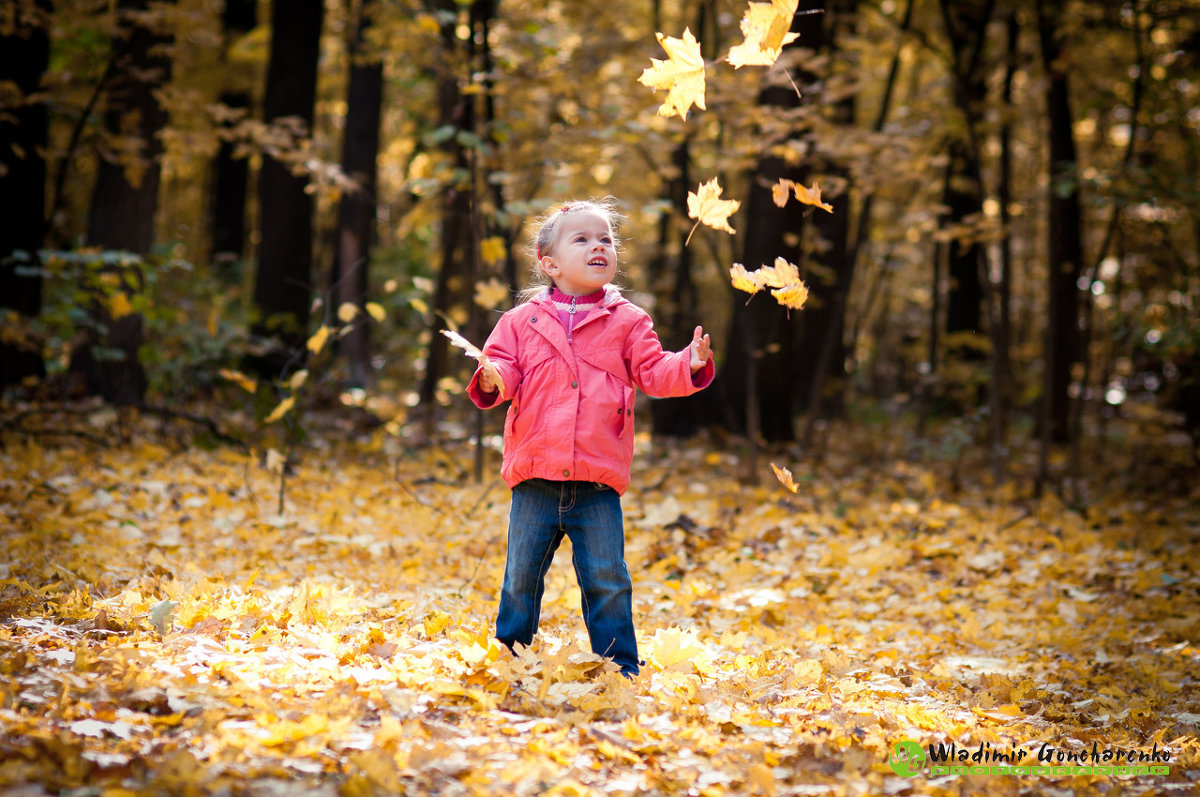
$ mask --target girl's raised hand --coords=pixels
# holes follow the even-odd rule
[[[703,333],[703,326],[697,326],[694,331],[693,339],[690,345],[690,365],[693,372],[697,371],[707,363],[711,355],[710,340],[709,335]]]

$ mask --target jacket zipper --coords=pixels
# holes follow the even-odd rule
[[[573,334],[574,317],[577,311],[577,297],[573,296],[572,295],[570,307],[568,311],[569,316],[567,328],[567,337],[569,343],[573,340]]]

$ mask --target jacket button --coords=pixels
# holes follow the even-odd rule
[[[535,317],[534,315],[531,320],[532,323],[536,323],[537,319],[536,315]]]
[[[564,469],[563,472],[564,477],[566,477],[570,475],[570,473],[569,469]]]
[[[579,386],[578,385],[577,381],[572,381],[571,386],[572,388],[576,388]]]
[[[617,412],[619,413],[617,414],[623,414],[624,410],[621,408],[619,408]]]

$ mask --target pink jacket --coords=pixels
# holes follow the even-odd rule
[[[487,409],[511,398],[504,429],[504,452],[501,474],[510,488],[529,478],[602,482],[623,495],[628,485],[634,445],[634,413],[635,387],[652,397],[687,396],[711,384],[714,374],[712,359],[692,377],[689,350],[664,352],[648,314],[610,288],[602,302],[575,327],[570,340],[546,293],[505,313],[482,348],[502,376],[503,390],[488,395],[480,392],[478,368],[466,390],[476,406]]]

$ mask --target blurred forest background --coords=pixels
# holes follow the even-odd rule
[[[240,439],[243,430],[287,428],[294,443],[312,409],[332,409],[346,429],[381,427],[406,441],[441,434],[498,434],[500,418],[470,420],[458,392],[471,365],[436,330],[452,325],[478,344],[526,281],[529,222],[568,198],[615,195],[625,216],[622,279],[631,297],[651,311],[666,346],[682,349],[697,322],[714,335],[719,382],[694,398],[654,402],[641,428],[679,437],[705,430],[731,445],[791,444],[814,453],[839,418],[907,433],[953,459],[973,450],[999,474],[1028,473],[1035,491],[1073,489],[1113,436],[1146,440],[1147,454],[1193,465],[1200,447],[1200,0],[800,0],[785,53],[775,66],[732,68],[722,57],[738,41],[746,2],[450,0],[14,0],[0,8],[0,361],[6,429],[50,434],[45,414],[85,398],[195,423],[202,435]],[[656,113],[663,97],[637,81],[652,57],[664,57],[655,35],[679,36],[686,27],[699,41],[707,66],[707,108],[677,119]],[[770,264],[780,256],[798,265],[811,293],[801,312],[732,290],[729,267]],[[689,241],[688,192],[713,177],[740,203],[732,236],[701,227]],[[779,178],[820,186],[833,213],[770,201]]]

